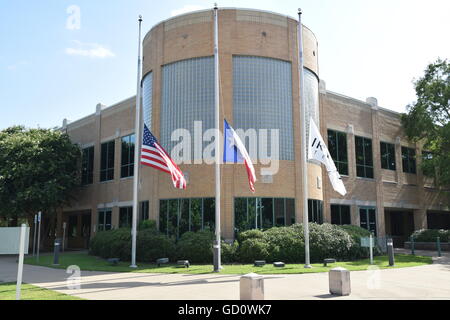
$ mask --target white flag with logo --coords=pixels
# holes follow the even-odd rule
[[[324,164],[326,168],[332,185],[334,190],[339,193],[343,196],[347,193],[345,187],[329,152],[329,151],[320,134],[320,132],[312,118],[310,118],[309,138],[308,159],[314,159],[319,161]]]

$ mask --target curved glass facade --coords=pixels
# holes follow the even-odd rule
[[[144,123],[145,123],[150,131],[152,130],[152,113],[153,79],[152,74],[150,71],[144,78],[142,82],[143,92],[142,96],[143,112]]]
[[[309,135],[309,119],[312,117],[319,128],[320,128],[319,115],[319,81],[313,72],[305,68],[304,69],[304,80],[305,90],[304,90],[306,109],[306,117],[307,121],[306,126],[306,140],[308,143]]]
[[[180,61],[163,66],[162,71],[162,87],[160,143],[170,154],[173,147],[179,143],[178,141],[171,141],[171,135],[174,130],[183,128],[188,130],[191,134],[191,155],[190,159],[197,159],[202,156],[194,156],[194,121],[202,121],[202,128],[203,132],[208,129],[214,128],[214,105],[214,61],[213,57],[204,57]],[[203,142],[203,148],[212,142]],[[175,161],[178,156],[172,155]]]
[[[292,104],[292,76],[291,63],[276,59],[251,56],[233,56],[233,127],[236,129],[241,129],[245,131],[249,129],[278,129],[280,142],[279,145],[279,160],[294,160],[293,137]],[[269,138],[268,140],[267,155],[273,155]],[[247,141],[245,141],[247,148],[251,149]]]

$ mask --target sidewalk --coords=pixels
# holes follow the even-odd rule
[[[239,282],[240,276],[215,274],[197,275],[168,274],[120,273],[81,271],[81,290],[68,290],[66,281],[69,276],[64,270],[25,265],[23,281],[38,286],[87,299],[121,300],[125,299],[174,300],[232,300],[239,299]],[[417,267],[368,271],[351,271],[351,279],[352,295],[345,297],[338,297],[330,295],[328,289],[328,273],[305,274],[299,275],[270,275],[264,276],[265,296],[266,300],[302,300],[317,299],[321,300],[356,299],[443,299],[450,300],[450,254],[446,253],[440,258],[434,257],[435,264]],[[16,257],[0,257],[0,282],[15,282],[17,270]],[[435,252],[426,252],[416,251],[416,255],[435,255]]]

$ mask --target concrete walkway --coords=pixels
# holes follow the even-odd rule
[[[122,299],[179,300],[230,300],[239,299],[239,276],[214,274],[200,275],[98,272],[81,271],[81,289],[69,290],[66,281],[70,275],[65,270],[25,265],[23,281],[37,286],[88,299],[98,299],[107,300]],[[445,252],[442,258],[433,257],[434,263],[430,265],[407,268],[361,271],[351,271],[351,279],[352,295],[345,297],[338,297],[330,295],[328,291],[328,273],[305,274],[299,275],[266,275],[264,283],[265,289],[265,298],[269,300],[289,300],[324,299],[328,300],[343,299],[445,299],[450,300],[450,254]],[[17,265],[15,257],[0,257],[0,281],[7,282],[16,282]],[[416,255],[432,255],[436,253],[416,251]]]

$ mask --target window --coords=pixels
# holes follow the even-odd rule
[[[415,149],[412,148],[402,147],[402,158],[403,172],[415,174],[416,172],[416,160]]]
[[[77,237],[78,223],[78,215],[71,215],[69,216],[68,227],[68,237],[72,237],[71,238]]]
[[[142,97],[143,117],[144,123],[145,123],[150,131],[152,131],[152,101],[153,85],[152,80],[153,82],[152,72],[146,74],[143,79],[142,82]]]
[[[162,75],[160,129],[160,143],[170,154],[179,141],[172,141],[171,136],[174,131],[181,128],[188,130],[193,138],[194,136],[194,121],[201,121],[203,131],[213,128],[215,128],[214,100],[215,96],[214,81],[214,57],[202,57],[179,61],[162,66]],[[190,159],[203,159],[203,149],[211,143],[203,140],[203,145],[197,146],[194,144],[195,138],[190,143],[190,155],[185,155],[173,154],[172,158],[176,161],[186,157]],[[151,120],[150,116],[146,118]]]
[[[235,233],[237,233],[252,229],[268,229],[277,226],[285,226],[295,223],[295,206],[294,199],[280,198],[234,198]]]
[[[100,181],[104,181],[113,180],[114,178],[114,168],[115,140],[101,144],[101,162],[100,177]]]
[[[360,213],[360,225],[361,227],[370,231],[376,236],[377,232],[376,223],[376,209],[374,208],[361,208],[359,209]]]
[[[133,176],[134,172],[134,157],[135,139],[135,135],[133,134],[121,138],[121,144],[121,178],[129,177]]]
[[[105,208],[103,209],[99,209],[98,212],[98,224],[97,229],[98,231],[102,231],[111,230],[112,228],[111,219],[112,213],[112,209],[110,208]]]
[[[319,200],[308,199],[308,221],[310,222],[314,222],[320,224],[324,223],[323,222],[323,201]]]
[[[370,178],[374,178],[373,164],[372,151],[372,140],[368,138],[363,137],[355,136],[355,143],[356,161],[357,177]]]
[[[393,144],[388,143],[384,142],[380,142],[381,167],[384,169],[392,170],[396,171],[395,150],[395,145]]]
[[[139,213],[140,221],[148,220],[149,218],[149,200],[140,202],[140,209]]]
[[[83,149],[82,158],[82,184],[85,185],[92,184],[93,182],[93,178],[94,158],[94,146]]]
[[[215,230],[215,198],[184,198],[182,199],[178,199],[160,200],[159,223],[159,228],[161,232],[169,236],[174,236],[178,239],[182,234],[188,231],[196,231],[204,229]]]
[[[332,224],[343,225],[347,225],[351,224],[351,221],[350,206],[346,205],[331,205],[331,222]]]
[[[133,207],[129,206],[131,207],[121,207],[119,210],[119,228],[127,227],[131,227],[132,225],[132,221]]]
[[[348,175],[348,168],[347,145],[347,137],[346,133],[332,130],[328,130],[328,148],[339,173],[339,174],[344,175]]]
[[[267,129],[268,143],[266,153],[268,157],[275,156],[270,143],[271,129],[277,129],[279,133],[279,160],[294,160],[292,106],[292,68],[290,62],[270,58],[250,56],[233,56],[233,129],[246,131],[250,129]],[[266,155],[255,155],[252,150],[256,151],[255,146],[251,145],[247,139],[242,139],[251,157],[258,157]],[[309,88],[309,82],[305,81],[305,88]],[[318,89],[315,93],[318,101]],[[316,86],[319,81],[315,78]]]

